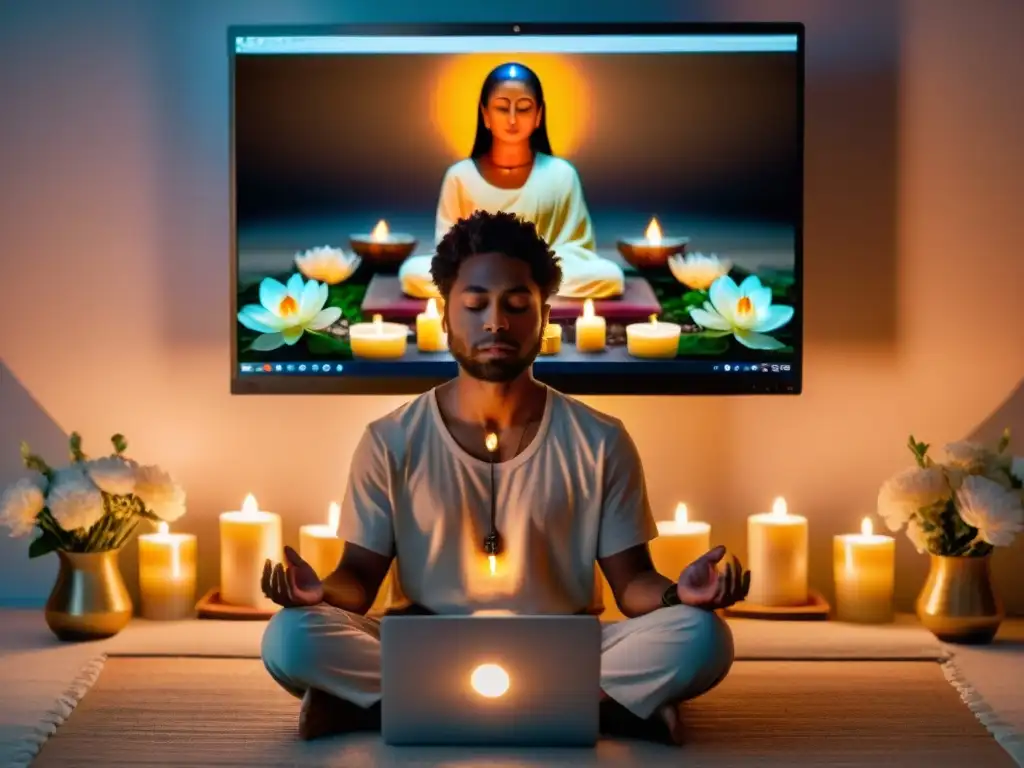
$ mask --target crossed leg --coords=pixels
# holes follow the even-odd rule
[[[378,724],[381,692],[380,621],[321,604],[317,607],[284,609],[270,620],[262,641],[262,658],[267,671],[284,689],[303,700],[299,735],[309,738]],[[602,627],[601,689],[613,702],[642,722],[659,714],[673,739],[678,741],[676,705],[707,692],[723,680],[733,663],[733,642],[729,628],[715,613],[686,606],[676,606]]]

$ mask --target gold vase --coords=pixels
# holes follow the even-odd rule
[[[45,606],[45,620],[50,628],[61,641],[83,641],[107,638],[119,633],[132,619],[133,606],[119,567],[119,549],[101,552],[81,553],[58,551],[60,566],[56,582]]]
[[[917,614],[922,624],[941,641],[960,644],[985,644],[992,641],[1005,617],[1004,605],[993,588],[991,570],[991,556],[973,557],[954,557],[931,555],[930,573],[916,603]]]

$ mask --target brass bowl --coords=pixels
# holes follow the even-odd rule
[[[351,235],[349,241],[350,249],[363,259],[371,263],[383,266],[396,266],[401,264],[413,253],[417,246],[418,240],[411,236],[390,234],[380,239],[376,239],[370,234]]]
[[[650,269],[662,269],[667,267],[668,261],[671,256],[685,253],[689,238],[666,238],[656,244],[642,238],[617,241],[617,248],[622,257],[633,267],[639,270]]]

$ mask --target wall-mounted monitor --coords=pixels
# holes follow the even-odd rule
[[[803,318],[803,27],[798,24],[508,24],[380,27],[236,28],[229,30],[231,135],[231,377],[233,393],[419,393],[454,376],[457,369],[439,320],[445,309],[429,270],[436,244],[452,224],[476,210],[505,210],[533,222],[559,260],[563,275],[534,368],[536,377],[569,394],[798,394],[801,390]],[[521,157],[528,146],[528,163],[502,164],[502,158]]]

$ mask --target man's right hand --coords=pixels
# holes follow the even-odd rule
[[[293,607],[308,607],[315,606],[323,602],[324,596],[323,584],[312,567],[298,555],[293,548],[285,546],[284,551],[286,563],[273,564],[269,559],[265,561],[261,582],[263,594],[276,604],[286,608]]]

